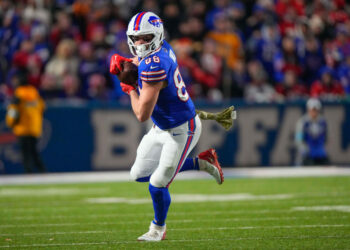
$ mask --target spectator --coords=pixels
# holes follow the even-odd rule
[[[300,62],[301,61],[298,55],[296,47],[295,40],[290,36],[285,36],[282,41],[282,45],[283,61],[284,65],[283,65],[282,69],[289,68],[291,69],[292,68],[296,71],[295,73],[299,75],[301,73]]]
[[[66,39],[72,39],[77,42],[79,42],[82,40],[82,36],[79,31],[72,23],[71,17],[66,13],[62,11],[57,13],[56,14],[56,21],[54,25],[51,30],[51,32],[49,38],[50,42],[53,46],[54,50],[58,44],[59,44],[61,40]]]
[[[105,101],[109,100],[112,94],[112,92],[110,91],[108,91],[106,84],[106,80],[104,76],[100,74],[94,74],[90,76],[88,80],[88,96],[93,100]]]
[[[297,152],[296,163],[297,166],[304,165],[325,165],[329,163],[328,157],[326,152],[325,145],[327,138],[327,123],[325,119],[321,116],[321,104],[319,100],[314,98],[312,98],[307,101],[307,112],[297,123],[296,127],[295,140],[297,148]]]
[[[287,100],[290,101],[299,99],[303,99],[308,97],[308,92],[306,87],[298,81],[298,77],[297,73],[293,70],[289,69],[284,72],[284,80],[282,84],[280,84],[276,85],[276,92],[282,96]]]
[[[337,72],[337,75],[344,90],[346,94],[350,96],[350,55],[347,55],[345,59],[340,65]]]
[[[240,37],[233,31],[233,27],[228,17],[224,12],[220,12],[215,16],[214,23],[214,29],[208,33],[207,37],[215,41],[217,45],[216,49],[218,54],[225,59],[226,65],[229,69],[234,69],[237,62],[243,58],[243,50]]]
[[[243,98],[244,94],[244,90],[248,82],[248,75],[246,70],[246,66],[244,62],[242,61],[241,61],[237,63],[235,68],[232,72],[231,78],[232,80],[232,84],[230,88],[230,96],[236,98]]]
[[[98,73],[103,74],[107,73],[105,72],[106,66],[105,68],[104,60],[100,60],[96,58],[96,54],[95,54],[91,43],[87,42],[83,42],[79,48],[79,56],[81,60],[80,62],[79,69],[79,77],[81,81],[82,93],[85,96],[87,96],[88,82],[89,77],[92,75]]]
[[[238,1],[234,1],[234,2],[230,4],[226,10],[229,17],[239,29],[237,29],[237,32],[239,32],[240,37],[243,42],[246,39],[244,31],[245,33],[246,29],[246,23],[245,19],[246,13],[246,9],[243,3]]]
[[[252,52],[251,52],[257,60],[259,60],[267,73],[269,78],[269,82],[273,83],[281,81],[281,73],[283,65],[283,56],[281,50],[280,44],[281,42],[281,38],[277,27],[274,23],[270,22],[263,26],[261,32],[261,37],[258,37]]]
[[[14,97],[11,103],[8,107],[6,117],[6,124],[12,129],[14,134],[18,137],[22,156],[22,160],[24,168],[27,173],[32,173],[36,167],[41,172],[45,172],[45,167],[37,150],[37,142],[41,135],[42,131],[43,112],[45,107],[44,103],[35,87],[28,84],[27,77],[27,72],[23,69],[16,74],[13,82],[15,83],[16,87]]]
[[[80,82],[78,77],[73,75],[65,75],[63,79],[63,86],[65,95],[64,95],[68,100],[72,102],[81,100]]]
[[[79,63],[79,61],[75,54],[76,45],[74,41],[70,39],[63,39],[57,47],[55,55],[48,63],[46,66],[45,71],[44,79],[42,83],[42,90],[50,92],[52,93],[57,92],[53,96],[57,97],[63,94],[63,81],[62,83],[63,78],[66,74],[77,75]]]
[[[177,62],[184,82],[189,83],[186,87],[189,94],[193,99],[202,95],[202,89],[199,83],[197,83],[193,75],[193,69],[199,67],[197,61],[191,56],[193,53],[193,44],[192,40],[185,38],[173,41],[172,46],[177,56]]]
[[[106,36],[106,30],[103,25],[96,25],[91,31],[90,36],[90,40],[93,47],[94,52],[95,56],[98,60],[105,60],[108,54],[108,50],[110,49],[110,45],[107,43]]]
[[[350,56],[350,40],[349,38],[350,32],[344,24],[341,24],[337,26],[337,30],[336,37],[335,42],[334,40],[336,50],[339,55],[339,58],[336,58],[340,61],[342,61],[348,56]]]
[[[312,36],[308,36],[305,41],[305,55],[303,59],[302,58],[303,64],[302,63],[303,67],[302,79],[304,80],[306,87],[310,87],[312,83],[318,79],[318,74],[319,70],[324,64],[324,58],[321,44],[318,42],[316,38]]]
[[[26,22],[34,24],[39,23],[44,26],[48,28],[51,23],[51,16],[49,10],[49,6],[45,5],[44,1],[27,0],[25,7],[23,11],[23,19],[27,21]]]
[[[25,38],[25,34],[19,29],[19,16],[16,14],[14,9],[8,6],[8,10],[3,14],[3,18],[1,18],[2,22],[2,26],[0,28],[0,48],[1,56],[0,58],[2,71],[6,73],[11,66],[12,59],[13,55],[18,49],[20,45]]]
[[[29,70],[28,75],[28,84],[30,84],[38,88],[40,85],[40,76],[43,63],[40,57],[34,50],[34,45],[32,41],[30,40],[23,40],[20,47],[20,48],[21,49],[14,53],[13,58],[12,64],[13,68],[17,69],[20,68],[25,68]]]
[[[248,73],[251,80],[251,81],[247,86],[245,89],[245,99],[249,102],[264,103],[276,101],[280,99],[280,97],[276,92],[273,87],[269,84],[268,85],[266,73],[259,62],[257,61],[253,61],[248,64]]]
[[[76,21],[80,31],[83,39],[86,40],[86,30],[88,14],[90,13],[91,9],[92,2],[91,0],[85,1],[87,0],[78,0],[74,2],[72,6],[73,17]]]
[[[46,28],[42,25],[38,26],[36,26],[32,28],[31,33],[31,41],[33,42],[34,46],[34,51],[40,58],[42,63],[46,64],[48,61],[50,57],[51,53],[51,49],[46,38],[47,36],[47,32]]]
[[[220,57],[215,53],[215,48],[216,43],[210,38],[206,38],[204,42],[203,47],[199,56],[199,64],[191,57],[192,49],[193,44],[191,40],[187,39],[183,39],[175,43],[174,48],[177,55],[177,61],[182,73],[183,80],[190,83],[188,90],[191,96],[195,97],[204,96],[208,96],[208,92],[216,88],[216,96],[220,95],[220,89],[219,91],[221,81],[222,61]]]
[[[320,78],[312,84],[310,92],[311,97],[319,98],[325,100],[338,100],[343,97],[344,97],[344,90],[342,86],[334,78],[334,71],[328,67],[324,67],[320,69]]]
[[[229,5],[229,1],[227,0],[215,0],[214,3],[214,7],[209,11],[208,12],[206,16],[206,27],[208,30],[212,30],[215,29],[215,24],[214,24],[218,14],[219,14],[225,11],[225,10]]]
[[[196,78],[201,84],[205,90],[204,93],[209,89],[217,88],[216,89],[220,88],[221,78],[223,68],[222,59],[216,53],[216,49],[217,43],[213,40],[209,38],[206,38],[203,43],[202,51],[199,58],[200,66],[198,69],[193,72]]]
[[[179,33],[179,28],[178,24],[179,24],[181,20],[180,7],[177,3],[173,2],[169,2],[171,3],[166,4],[164,8],[164,23],[166,23],[168,33],[170,37],[170,38],[175,39],[173,38],[178,38],[180,34]]]

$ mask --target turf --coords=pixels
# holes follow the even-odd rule
[[[311,178],[249,179],[227,179],[221,187],[212,180],[174,181],[170,188],[171,194],[188,194],[217,195],[240,194],[248,199],[225,200],[225,195],[222,201],[180,202],[175,200],[171,205],[167,221],[167,239],[161,242],[153,243],[137,242],[136,238],[147,231],[149,224],[153,217],[151,202],[131,204],[123,203],[90,203],[86,199],[106,197],[122,197],[139,201],[149,197],[147,184],[127,182],[82,184],[7,186],[0,186],[0,248],[31,249],[191,249],[350,249],[350,177],[317,177]],[[317,211],[307,210],[314,207]]]

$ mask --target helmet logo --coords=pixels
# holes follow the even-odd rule
[[[162,23],[162,20],[159,18],[155,16],[150,16],[149,20],[148,21],[149,23],[156,27],[160,27]]]

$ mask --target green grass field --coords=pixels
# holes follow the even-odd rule
[[[0,248],[31,249],[193,249],[350,249],[350,177],[321,177],[317,178],[228,179],[220,186],[213,180],[173,181],[169,191],[174,195],[167,221],[167,237],[165,241],[155,243],[137,242],[136,238],[147,231],[149,224],[153,217],[152,206],[148,192],[148,184],[127,182],[83,184],[37,185],[15,186],[0,186]],[[96,199],[109,197],[115,199]]]

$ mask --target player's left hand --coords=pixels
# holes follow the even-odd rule
[[[131,62],[134,60],[118,55],[120,54],[114,54],[113,56],[112,54],[110,65],[110,73],[115,75],[118,74],[123,71],[122,64],[126,61]]]
[[[129,95],[130,95],[130,92],[134,90],[136,90],[136,86],[132,85],[129,85],[121,82],[120,85],[123,92]]]

